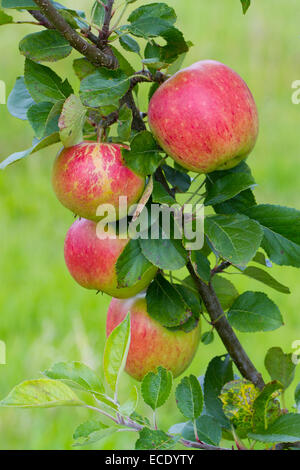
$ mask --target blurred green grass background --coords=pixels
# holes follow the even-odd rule
[[[0,272],[1,278],[0,301],[0,338],[7,344],[7,365],[0,365],[0,398],[4,397],[13,386],[25,379],[38,377],[40,372],[55,362],[63,360],[80,360],[100,370],[105,336],[105,319],[109,298],[87,291],[76,285],[67,272],[63,257],[64,236],[73,219],[72,215],[59,204],[52,191],[50,177],[52,165],[57,149],[52,147],[0,172],[0,208],[1,222]],[[300,79],[299,0],[254,0],[249,12],[243,17],[239,0],[197,0],[172,0],[167,2],[177,10],[179,25],[194,44],[184,65],[208,58],[222,61],[236,70],[246,80],[256,99],[260,116],[260,136],[249,162],[259,186],[256,191],[258,201],[300,207],[299,189],[300,179],[299,169],[300,151],[299,131],[300,107],[291,103],[292,81]],[[85,410],[65,408],[53,410],[0,410],[0,449],[70,449],[72,445],[72,434],[74,427],[90,416]],[[271,298],[279,304],[286,326],[272,333],[240,334],[240,338],[258,368],[264,370],[263,364],[265,353],[269,347],[280,345],[286,352],[290,352],[294,340],[300,339],[300,301],[299,274],[296,269],[274,267],[271,272],[291,288],[292,294],[288,296],[266,289]],[[17,75],[22,75],[24,59],[18,52],[18,42],[24,35],[35,30],[33,26],[9,26],[1,26],[0,35],[2,53],[0,57],[0,79],[5,81],[9,94]],[[0,108],[0,160],[12,153],[29,147],[32,137],[29,125],[12,117],[2,104]],[[196,357],[188,372],[199,375],[204,373],[207,364],[215,355],[224,353],[224,347],[216,340],[210,346],[200,346]],[[133,447],[136,436],[132,433],[123,433],[100,442],[101,449],[129,449]],[[166,430],[171,423],[183,420],[171,398],[159,414],[160,423]],[[72,74],[71,65],[74,54],[70,58],[53,66],[62,75],[68,77],[77,89],[79,84]],[[234,279],[240,292],[247,289],[264,290],[263,286],[237,275]],[[74,7],[90,9],[93,2],[76,0],[65,4]],[[292,405],[292,394],[300,375],[298,370],[295,381],[287,393],[288,404]],[[122,384],[124,397],[131,380],[125,375]],[[21,14],[14,14],[14,18],[21,19]]]

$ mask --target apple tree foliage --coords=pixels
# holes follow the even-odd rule
[[[202,335],[202,347],[212,342],[217,332],[227,349],[227,355],[215,357],[210,361],[204,374],[198,378],[193,375],[183,377],[174,390],[172,374],[161,367],[145,376],[139,389],[135,384],[126,397],[121,396],[118,390],[130,342],[130,315],[108,337],[105,347],[103,365],[104,379],[84,364],[76,362],[58,363],[43,373],[43,378],[26,381],[17,386],[0,403],[2,407],[39,407],[76,406],[94,410],[95,418],[80,425],[74,432],[74,446],[80,446],[95,443],[108,436],[127,429],[138,433],[135,449],[171,449],[181,446],[199,449],[220,449],[222,439],[235,441],[237,449],[245,449],[244,438],[252,449],[256,443],[266,448],[298,448],[300,439],[300,387],[295,388],[295,406],[288,412],[279,400],[293,381],[296,366],[290,355],[275,347],[266,352],[265,365],[270,377],[263,379],[250,360],[234,332],[270,332],[283,326],[283,318],[277,306],[263,291],[239,292],[226,276],[228,272],[253,279],[283,294],[290,294],[289,288],[270,274],[272,264],[300,268],[300,212],[292,208],[257,203],[253,191],[256,183],[248,165],[244,162],[233,169],[200,176],[201,181],[192,195],[203,202],[209,209],[205,222],[205,244],[201,250],[190,252],[185,249],[185,240],[137,240],[130,242],[117,262],[118,280],[120,287],[133,285],[150,262],[159,268],[158,275],[149,286],[146,297],[149,314],[168,328],[190,330],[202,317],[209,327]],[[191,44],[176,26],[176,13],[172,7],[164,3],[152,2],[136,7],[137,0],[127,0],[116,7],[113,0],[96,0],[88,12],[74,10],[51,0],[2,0],[0,24],[15,24],[14,11],[22,12],[25,21],[30,20],[41,28],[23,38],[18,47],[25,59],[24,75],[17,78],[7,103],[10,113],[18,119],[28,120],[34,135],[32,143],[27,149],[15,152],[1,163],[1,169],[42,149],[59,142],[68,148],[84,139],[97,140],[99,136],[110,141],[130,144],[130,150],[122,150],[127,167],[150,179],[141,201],[145,205],[152,202],[168,205],[191,196],[192,175],[166,157],[147,128],[146,120],[147,110],[137,108],[139,88],[148,86],[149,99],[162,82],[181,68]],[[172,395],[182,416],[182,422],[176,423],[168,430],[159,429],[156,413]],[[79,52],[73,59],[73,72],[79,81],[75,91],[66,77],[59,76],[48,63],[65,59],[75,50]],[[148,405],[151,418],[139,414],[139,403],[141,399]],[[187,268],[186,275],[178,279],[171,271]],[[251,0],[241,0],[243,12],[247,12]],[[135,70],[132,63],[139,63],[139,71]]]

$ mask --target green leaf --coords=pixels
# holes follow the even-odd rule
[[[118,119],[118,129],[117,127],[118,136],[120,137],[121,141],[129,141],[130,139],[131,131],[131,127],[133,118],[131,109],[125,104],[120,108]]]
[[[178,290],[171,284],[159,273],[157,276],[148,287],[146,296],[147,306],[147,311],[149,315],[164,326],[167,327],[174,327],[185,323],[191,315],[191,313],[187,308]]]
[[[30,107],[35,103],[28,91],[25,84],[23,76],[16,78],[16,82],[9,96],[8,95],[7,106],[8,110],[12,116],[16,117],[23,120],[27,120],[27,112]]]
[[[0,170],[4,169],[9,165],[34,153],[44,148],[60,141],[59,134],[60,133],[56,132],[46,137],[41,140],[36,142],[32,147],[26,150],[19,152],[14,153],[12,154],[0,163]]]
[[[97,1],[94,2],[91,12],[91,22],[97,25],[102,28],[104,20],[105,14],[105,6],[103,5],[107,5],[107,0],[103,0],[102,4]]]
[[[145,427],[140,431],[139,436],[140,436],[135,445],[135,450],[166,450],[173,449],[175,445],[179,438],[170,436],[164,432],[159,430],[152,430],[146,427]]]
[[[96,70],[96,66],[95,68],[86,58],[78,58],[73,61],[73,68],[75,73],[79,79],[80,81],[89,75],[93,74]]]
[[[300,414],[287,413],[281,416],[272,424],[268,428],[266,431],[258,433],[249,433],[248,436],[253,439],[263,442],[272,442],[270,443],[279,442],[296,442],[300,440]]]
[[[140,52],[140,47],[138,43],[135,39],[128,35],[123,35],[119,37],[119,41],[122,47],[127,51],[139,54]]]
[[[15,387],[4,400],[0,401],[0,406],[7,407],[18,407],[22,408],[35,407],[46,407],[67,406],[84,406],[84,405],[70,388],[62,382],[48,379],[38,379],[34,380],[30,380],[23,382]]]
[[[277,291],[282,292],[280,293],[290,294],[290,289],[286,286],[277,281],[277,280],[268,273],[265,271],[257,267],[252,266],[248,266],[244,271],[243,269],[242,274],[247,276],[248,277],[256,280],[272,288]]]
[[[54,62],[62,59],[68,56],[72,51],[72,47],[66,39],[56,30],[45,30],[29,34],[23,38],[19,45],[20,53],[36,62],[45,61]]]
[[[131,142],[130,150],[122,148],[122,154],[127,166],[136,173],[143,176],[151,175],[155,171],[162,159],[160,155],[160,150],[157,146],[156,142],[151,133],[147,131],[142,131],[135,136]]]
[[[58,132],[58,114],[51,119],[49,119],[50,114],[53,110],[56,105],[52,103],[48,102],[39,102],[41,103],[34,104],[28,109],[27,116],[28,120],[34,131],[35,135],[38,139],[48,136],[55,132]]]
[[[280,405],[277,400],[277,408],[275,405],[275,399],[278,394],[278,391],[284,387],[277,381],[273,381],[266,385],[254,401],[253,406],[253,413],[252,424],[254,432],[258,432],[266,430],[270,422],[270,418],[273,422],[277,418],[280,413]]]
[[[252,429],[253,408],[253,404],[259,393],[259,390],[250,382],[243,379],[234,380],[226,384],[222,389],[220,396],[223,406],[223,410],[225,415],[237,431],[239,437],[244,438]]]
[[[202,335],[201,340],[201,341],[204,345],[208,345],[212,343],[214,340],[214,335],[213,330],[206,332]]]
[[[228,312],[228,320],[231,325],[238,330],[244,332],[271,331],[283,326],[283,320],[280,311],[273,301],[271,301],[265,293],[247,291],[238,297]]]
[[[100,393],[104,393],[104,387],[102,383],[95,372],[83,363],[77,362],[62,362],[54,364],[50,369],[43,371],[44,375],[51,379],[66,381],[69,386],[76,389],[83,389],[89,391],[94,391]]]
[[[73,439],[78,442],[73,443],[74,447],[81,446],[89,445],[99,441],[104,438],[108,437],[119,430],[120,428],[116,426],[108,426],[97,420],[90,420],[84,423],[83,423],[77,427],[74,433]]]
[[[199,278],[205,282],[209,282],[210,280],[211,274],[211,270],[210,263],[206,256],[200,251],[192,251],[191,256],[191,260],[197,275],[199,276]]]
[[[221,276],[215,275],[212,280],[212,285],[219,300],[224,311],[228,310],[232,305],[237,298],[238,298],[239,294],[237,290],[233,284],[228,280]]]
[[[193,374],[182,379],[180,383],[177,387],[175,393],[177,406],[181,412],[186,418],[194,420],[200,416],[203,408],[203,396],[201,387],[198,380]]]
[[[98,68],[94,73],[87,76],[81,81],[80,90],[82,102],[92,107],[107,106],[118,106],[120,98],[128,91],[130,84],[128,76],[122,70],[109,70],[105,68]]]
[[[145,402],[148,405],[154,410],[160,407],[165,403],[169,396],[171,391],[173,379],[172,376],[172,372],[168,371],[162,367],[158,367],[156,373],[150,372],[145,376],[142,382],[141,389],[142,395]]]
[[[248,190],[243,191],[231,199],[219,204],[214,205],[214,209],[216,213],[221,214],[228,214],[243,213],[247,215],[248,209],[256,205],[256,200],[253,193],[251,189],[246,189]]]
[[[199,440],[206,443],[210,445],[218,446],[220,442],[222,435],[222,430],[220,425],[215,419],[205,414],[196,419],[197,436]],[[195,434],[194,427],[194,423],[190,421],[186,423],[181,432],[183,438],[192,441],[197,441]]]
[[[8,24],[13,23],[13,17],[9,15],[7,15],[4,11],[0,9],[0,25]]]
[[[280,347],[274,347],[269,349],[266,355],[265,360],[265,366],[272,380],[277,380],[283,385],[284,389],[288,388],[292,382],[294,378],[296,365],[292,362],[292,354],[285,354]]]
[[[4,8],[23,9],[34,9],[32,10],[39,9],[39,8],[36,3],[32,0],[2,0],[2,7]]]
[[[245,15],[247,11],[251,4],[251,0],[240,0],[242,5],[243,12]]]
[[[174,9],[163,3],[151,3],[151,4],[143,6],[133,11],[127,20],[131,23],[128,29],[133,35],[146,38],[158,36],[170,29],[176,20],[176,15]]]
[[[107,383],[115,394],[116,396],[119,378],[125,366],[130,343],[130,315],[127,314],[126,318],[112,331],[106,342],[105,346],[103,362],[104,364],[104,372]]]
[[[182,192],[187,192],[191,184],[191,179],[189,175],[183,172],[171,167],[170,166],[166,164],[162,166],[165,176],[168,182],[174,187]]]
[[[134,413],[138,403],[138,391],[136,386],[133,386],[130,391],[127,398],[126,402],[119,406],[119,413],[124,416],[129,416],[129,417]]]
[[[222,203],[234,197],[243,191],[252,187],[255,183],[251,172],[244,162],[235,169],[224,172],[218,171],[210,174],[207,180],[207,195],[204,204],[206,205],[214,205]]]
[[[154,180],[153,184],[153,188],[152,199],[154,203],[158,203],[162,204],[171,205],[171,206],[176,203],[175,199],[171,196],[170,195],[161,183],[155,180]]]
[[[67,98],[64,104],[62,110],[58,123],[60,131],[60,138],[65,148],[73,146],[83,141],[83,126],[84,126],[87,109],[83,105],[78,97],[72,94]]]
[[[144,239],[140,238],[139,241],[142,251],[145,257],[153,264],[158,267],[162,269],[171,270],[177,270],[185,266],[187,262],[187,254],[185,250],[182,245],[181,240],[175,239],[167,239],[161,238],[157,239],[153,238]]]
[[[262,242],[262,246],[271,260],[277,264],[300,267],[300,212],[295,209],[273,205],[263,204],[251,208],[247,210],[247,215],[252,219],[258,221],[263,228],[264,232],[264,237]]]
[[[258,223],[243,215],[237,214],[235,215],[219,215],[206,217],[205,222],[205,232],[215,251],[219,253],[221,257],[238,266],[246,266],[251,260],[257,251],[261,243],[263,235],[263,231]]]
[[[143,254],[138,240],[130,240],[123,251],[119,257],[117,261],[116,267],[118,282],[119,287],[128,287],[132,286],[138,282],[145,273],[151,270],[156,271],[154,267]]]
[[[119,68],[129,77],[130,77],[135,74],[135,70],[129,62],[115,47],[111,46],[109,47],[111,48],[113,53],[117,59],[119,64]]]
[[[70,86],[67,81],[63,81],[58,75],[49,68],[28,59],[25,60],[25,73],[24,77],[26,86],[33,99],[38,103],[46,101],[49,102],[54,102],[61,100],[65,100],[72,92]]]
[[[272,267],[272,263],[265,257],[264,253],[260,252],[257,252],[255,256],[253,257],[252,261],[262,265],[262,266],[267,267]]]
[[[221,401],[219,397],[221,391],[223,387],[227,382],[232,381],[234,377],[233,374],[232,362],[229,355],[225,356],[218,356],[212,359],[209,364],[206,371],[204,381],[204,400],[206,413],[216,419],[222,426],[228,428],[230,424],[224,414]]]

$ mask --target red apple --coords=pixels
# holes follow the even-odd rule
[[[125,369],[128,374],[137,380],[142,380],[145,375],[151,371],[155,371],[158,366],[162,366],[167,369],[172,371],[174,377],[180,376],[191,362],[197,350],[199,343],[201,331],[200,324],[194,329],[187,333],[181,330],[176,331],[172,331],[164,327],[158,322],[148,315],[145,294],[141,294],[134,298],[125,300],[112,299],[108,311],[107,317],[106,332],[108,337],[114,328],[123,321],[128,312],[130,312],[131,324],[131,340]]]
[[[139,176],[125,166],[121,153],[122,146],[117,144],[90,142],[86,141],[72,147],[63,149],[58,155],[54,164],[52,180],[54,190],[60,202],[66,207],[79,216],[92,220],[99,220],[96,214],[98,206],[102,204],[112,204],[116,210],[116,218],[123,217],[126,213],[119,214],[119,196],[126,196],[128,207],[137,202],[142,194],[145,186],[145,181],[143,177]]]
[[[255,144],[258,133],[258,115],[256,105],[252,95],[246,84],[238,74],[226,65],[215,61],[207,60],[198,62],[191,66],[178,72],[159,87],[150,101],[148,115],[150,128],[162,148],[178,163],[186,169],[201,173],[205,173],[232,168],[248,156]]]
[[[82,286],[88,289],[93,289],[98,290],[117,298],[128,298],[135,295],[147,287],[154,277],[157,271],[155,266],[151,267],[141,278],[137,283],[130,287],[119,288],[117,284],[116,263],[120,255],[129,241],[129,238],[121,239],[110,229],[109,235],[114,238],[99,239],[97,235],[97,223],[84,219],[74,221],[66,236],[64,250],[66,264],[72,277]]]

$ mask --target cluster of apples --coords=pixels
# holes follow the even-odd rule
[[[108,237],[104,239],[97,236],[97,210],[100,205],[111,204],[115,207],[117,220],[127,214],[118,213],[120,196],[127,197],[127,207],[138,202],[144,190],[146,180],[125,166],[121,152],[122,144],[85,141],[72,147],[63,149],[55,160],[52,179],[54,190],[61,203],[79,217],[69,229],[65,242],[65,261],[71,275],[83,287],[103,292],[113,297],[108,310],[106,331],[107,335],[124,319],[127,313],[131,313],[131,342],[125,370],[137,380],[141,380],[145,374],[160,365],[172,371],[175,377],[179,375],[188,367],[196,352],[200,338],[200,324],[194,330],[187,333],[181,330],[172,331],[164,327],[148,315],[144,290],[156,275],[157,269],[154,265],[131,287],[118,287],[116,268],[116,262],[130,239],[122,237]],[[150,127],[159,144],[175,161],[188,170],[201,173],[231,168],[248,156],[255,143],[258,131],[258,119],[256,105],[249,89],[240,76],[227,66],[215,61],[201,61],[177,73],[160,86],[151,98],[148,115]]]

